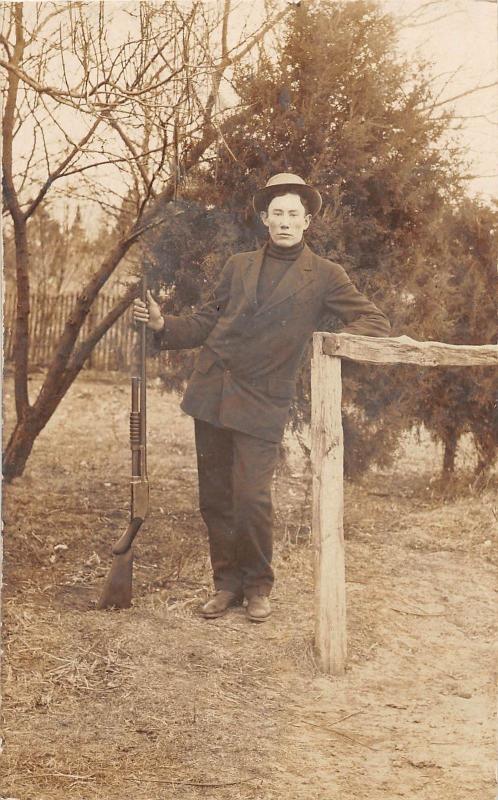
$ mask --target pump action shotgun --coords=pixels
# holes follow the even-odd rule
[[[130,445],[131,449],[131,506],[130,521],[127,529],[112,547],[113,558],[110,570],[103,587],[102,593],[97,605],[98,609],[114,608],[119,609],[131,607],[133,564],[133,542],[148,513],[149,505],[149,484],[147,474],[146,427],[146,323],[140,323],[138,371],[131,379]],[[146,303],[147,283],[144,273],[141,284],[141,298]]]

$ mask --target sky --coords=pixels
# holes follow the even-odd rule
[[[477,176],[468,182],[469,194],[480,195],[487,202],[498,196],[498,0],[377,0],[379,6],[396,16],[400,22],[399,55],[409,60],[420,59],[433,63],[436,93],[440,93],[439,101],[444,101],[480,86],[495,82],[495,87],[465,95],[451,103],[441,106],[441,110],[453,108],[458,118],[459,133],[470,163],[470,174]],[[264,16],[265,0],[239,0],[238,20],[241,28],[245,24],[255,27]],[[288,0],[279,0],[279,5],[284,6]],[[234,35],[238,32],[234,25]]]
[[[475,92],[470,91],[477,86],[498,82],[497,3],[492,0],[378,0],[378,4],[397,17],[400,23],[399,55],[408,60],[423,58],[433,64],[434,84],[442,110],[453,107],[460,127],[458,135],[465,148],[469,162],[469,173],[475,176],[467,182],[469,193],[490,201],[498,196],[498,86]],[[237,7],[232,34],[234,39],[242,35],[245,28],[254,31],[265,19],[265,0],[233,0]],[[139,5],[131,0],[125,3],[114,0],[106,0],[107,9],[112,8],[117,24],[110,33],[111,40],[117,47],[133,23],[127,11],[136,9]],[[86,222],[97,229],[98,222],[94,209],[89,213],[83,206],[82,211]],[[277,6],[286,7],[288,0],[277,0]],[[67,199],[63,198],[64,214],[67,214]],[[457,95],[464,95],[450,103],[445,102]],[[24,147],[30,147],[28,134],[24,143]],[[25,3],[26,12],[34,6],[30,3]],[[68,129],[72,121],[68,110]],[[98,13],[98,3],[92,7]],[[211,0],[203,0],[207,4],[211,5]]]
[[[466,92],[476,86],[498,83],[498,4],[487,0],[444,0],[440,3],[417,0],[384,0],[383,6],[403,21],[400,37],[400,52],[407,57],[421,57],[434,63],[433,72],[437,79],[435,83],[441,92],[440,101],[445,100]],[[469,193],[482,195],[485,199],[498,198],[498,84],[490,88],[464,96],[443,107],[453,107],[462,127],[460,134],[471,163],[471,170],[477,177],[468,183]],[[417,16],[406,17],[423,6],[422,12]]]
[[[459,133],[470,163],[469,173],[477,176],[468,182],[469,194],[480,195],[486,202],[498,197],[498,5],[496,0],[377,0],[379,6],[396,16],[400,22],[399,55],[409,60],[420,59],[433,63],[434,84],[441,102],[467,92],[477,86],[497,83],[494,87],[466,95],[451,103],[441,106],[441,110],[453,108],[459,118],[455,125],[460,127]],[[264,16],[264,0],[241,0],[238,15],[240,26],[247,21],[252,25]],[[280,5],[284,6],[287,0],[281,0]]]

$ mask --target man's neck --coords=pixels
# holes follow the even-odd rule
[[[287,247],[280,246],[270,238],[268,241],[266,251],[267,256],[277,259],[290,262],[296,260],[304,248],[304,239],[294,245]]]

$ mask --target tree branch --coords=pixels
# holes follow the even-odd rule
[[[0,67],[15,75],[18,80],[21,80],[40,94],[46,94],[56,99],[62,100],[70,98],[71,100],[82,99],[86,99],[85,95],[70,91],[64,92],[54,87],[43,85],[31,77],[23,70],[13,62],[7,62],[0,58]]]
[[[26,221],[32,215],[45,196],[50,187],[58,178],[62,177],[66,168],[87,143],[93,135],[95,131],[102,121],[97,119],[82,139],[76,144],[68,155],[53,172],[49,175],[35,199],[31,201],[24,214]]]
[[[31,33],[29,40],[27,42],[27,46],[37,39],[36,38],[50,20],[64,12],[65,8],[56,8],[52,11],[36,26]]]
[[[79,372],[87,359],[96,345],[111,327],[121,316],[127,309],[135,298],[139,296],[140,292],[140,282],[130,286],[123,297],[119,300],[94,329],[90,333],[85,340],[80,343],[75,349],[66,369],[70,372]]]
[[[141,156],[137,152],[136,147],[117,121],[112,118],[109,113],[104,113],[104,116],[107,120],[110,126],[116,131],[131,154],[133,159],[136,164],[142,178],[145,188],[147,188],[149,184],[149,177],[145,168],[140,160]]]
[[[490,83],[478,86],[477,86],[453,96],[444,100],[439,101],[429,106],[425,106],[421,108],[422,111],[431,110],[437,107],[453,102],[457,100],[475,93],[481,91],[498,86],[498,81],[494,81]]]
[[[8,60],[10,61],[12,57],[10,46],[10,45],[6,38],[1,34],[0,35],[0,44],[2,44],[6,52]]]

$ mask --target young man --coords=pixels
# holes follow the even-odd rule
[[[332,312],[346,322],[343,332],[375,336],[389,335],[390,326],[384,314],[355,288],[342,267],[313,253],[303,241],[303,234],[322,204],[320,193],[294,174],[284,173],[273,176],[253,198],[253,205],[269,232],[269,242],[259,250],[237,254],[229,258],[209,301],[189,317],[164,316],[149,292],[147,305],[138,300],[134,304],[134,319],[148,324],[160,349],[201,348],[180,408],[194,417],[199,483],[200,510],[208,530],[215,593],[201,609],[206,618],[219,617],[246,597],[248,619],[262,623],[271,613],[269,598],[274,578],[272,567],[272,521],[271,482],[295,386],[295,379],[305,347],[326,312]]]

